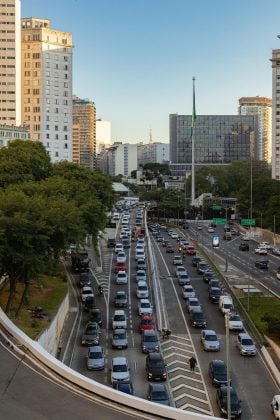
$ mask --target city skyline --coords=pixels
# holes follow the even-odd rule
[[[109,0],[100,2],[96,0],[66,0],[42,2],[35,0],[22,0],[22,17],[38,17],[50,19],[53,26],[60,30],[72,32],[74,45],[73,76],[73,93],[82,98],[88,98],[96,104],[97,118],[103,118],[112,122],[112,141],[135,142],[149,140],[149,130],[152,129],[153,140],[167,142],[169,138],[169,114],[174,113],[190,115],[192,111],[192,76],[196,77],[196,110],[198,115],[211,114],[237,114],[238,99],[243,96],[263,96],[272,97],[272,73],[270,60],[272,49],[280,48],[278,16],[280,11],[280,4],[275,0],[271,0],[269,9],[262,0],[248,0],[245,4],[239,0],[227,5],[221,0],[216,0],[208,4],[205,0],[199,0],[195,3],[184,0],[148,1]]]

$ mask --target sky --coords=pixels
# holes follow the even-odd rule
[[[133,143],[141,141],[148,142],[150,129],[153,141],[169,142],[169,113],[192,114],[192,78],[196,77],[196,115],[237,114],[238,99],[243,96],[272,96],[272,76],[270,59],[273,49],[280,48],[280,41],[277,37],[280,32],[280,0],[69,0],[21,0],[21,17],[38,17],[50,19],[52,28],[72,33],[74,46],[73,57],[73,93],[81,98],[88,98],[96,103],[97,117],[112,121],[112,140]]]

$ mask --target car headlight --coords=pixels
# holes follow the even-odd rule
[[[227,412],[227,410],[223,408],[221,408],[221,412],[224,414],[228,413]]]
[[[150,374],[149,372],[148,377],[151,378],[152,376],[151,372]]]
[[[167,375],[167,373],[165,371],[163,374],[163,377],[166,377]]]
[[[159,350],[159,346],[155,346],[155,349],[158,350]]]
[[[145,345],[142,347],[144,351],[145,349],[146,351],[147,347]]]

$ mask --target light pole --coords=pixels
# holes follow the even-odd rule
[[[275,246],[275,214],[273,217],[273,238],[274,248]]]
[[[231,418],[231,404],[230,385],[230,363],[229,344],[229,312],[226,312],[225,315],[226,338],[226,354],[227,374],[227,419],[230,420]]]

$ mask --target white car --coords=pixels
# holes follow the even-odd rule
[[[268,249],[266,250],[270,250],[274,247],[268,242],[261,242],[259,245],[259,247],[262,247]]]
[[[145,259],[145,253],[143,248],[141,249],[137,249],[135,253],[135,260],[137,261],[139,259]]]
[[[112,359],[111,370],[111,381],[112,385],[117,382],[130,381],[130,371],[127,359],[124,357],[115,357]]]
[[[115,253],[118,254],[120,252],[124,252],[123,244],[121,243],[117,243],[115,247]]]
[[[175,273],[177,277],[178,279],[180,275],[183,274],[187,273],[185,267],[181,265],[178,265],[175,270]]]
[[[182,256],[180,255],[175,255],[173,258],[173,265],[182,265],[183,263]]]
[[[140,299],[139,303],[138,304],[138,312],[140,316],[145,315],[152,315],[152,307],[150,302],[149,299]]]
[[[118,271],[118,272],[116,276],[116,284],[120,285],[127,284],[128,281],[128,277],[126,271],[122,270]]]
[[[208,233],[214,233],[215,231],[213,227],[209,226],[207,230],[208,230]]]
[[[243,331],[244,328],[243,323],[239,315],[237,314],[229,314],[228,316],[228,320],[229,330],[234,331]],[[226,323],[226,319],[225,317],[225,321]]]
[[[184,299],[191,298],[195,297],[195,291],[191,285],[184,285],[183,288],[182,292],[183,296]]]
[[[178,239],[178,234],[174,232],[171,234],[171,238],[174,239]]]
[[[199,298],[193,297],[184,297],[184,293],[183,296],[186,300],[187,301],[186,306],[187,309],[189,313],[193,309],[198,308],[202,309],[201,305],[198,299]]]
[[[91,297],[94,298],[94,294],[92,288],[90,286],[86,286],[82,288],[81,294],[81,298],[82,302],[86,302],[85,301],[87,297]]]
[[[120,263],[125,263],[126,261],[126,255],[124,251],[119,251],[121,252],[118,252],[116,259],[117,264]]]
[[[255,254],[262,255],[267,255],[268,251],[267,248],[260,246],[256,248],[255,249]]]
[[[137,298],[141,299],[146,298],[144,299],[149,298],[149,292],[148,287],[146,281],[139,281],[137,285],[136,294]]]
[[[197,225],[197,230],[202,230],[203,229],[202,225]]]
[[[207,351],[219,351],[220,349],[220,342],[214,330],[202,330],[201,333],[201,342],[204,350]]]
[[[122,328],[126,329],[127,327],[127,318],[124,310],[115,310],[112,320],[112,327],[113,329]]]

